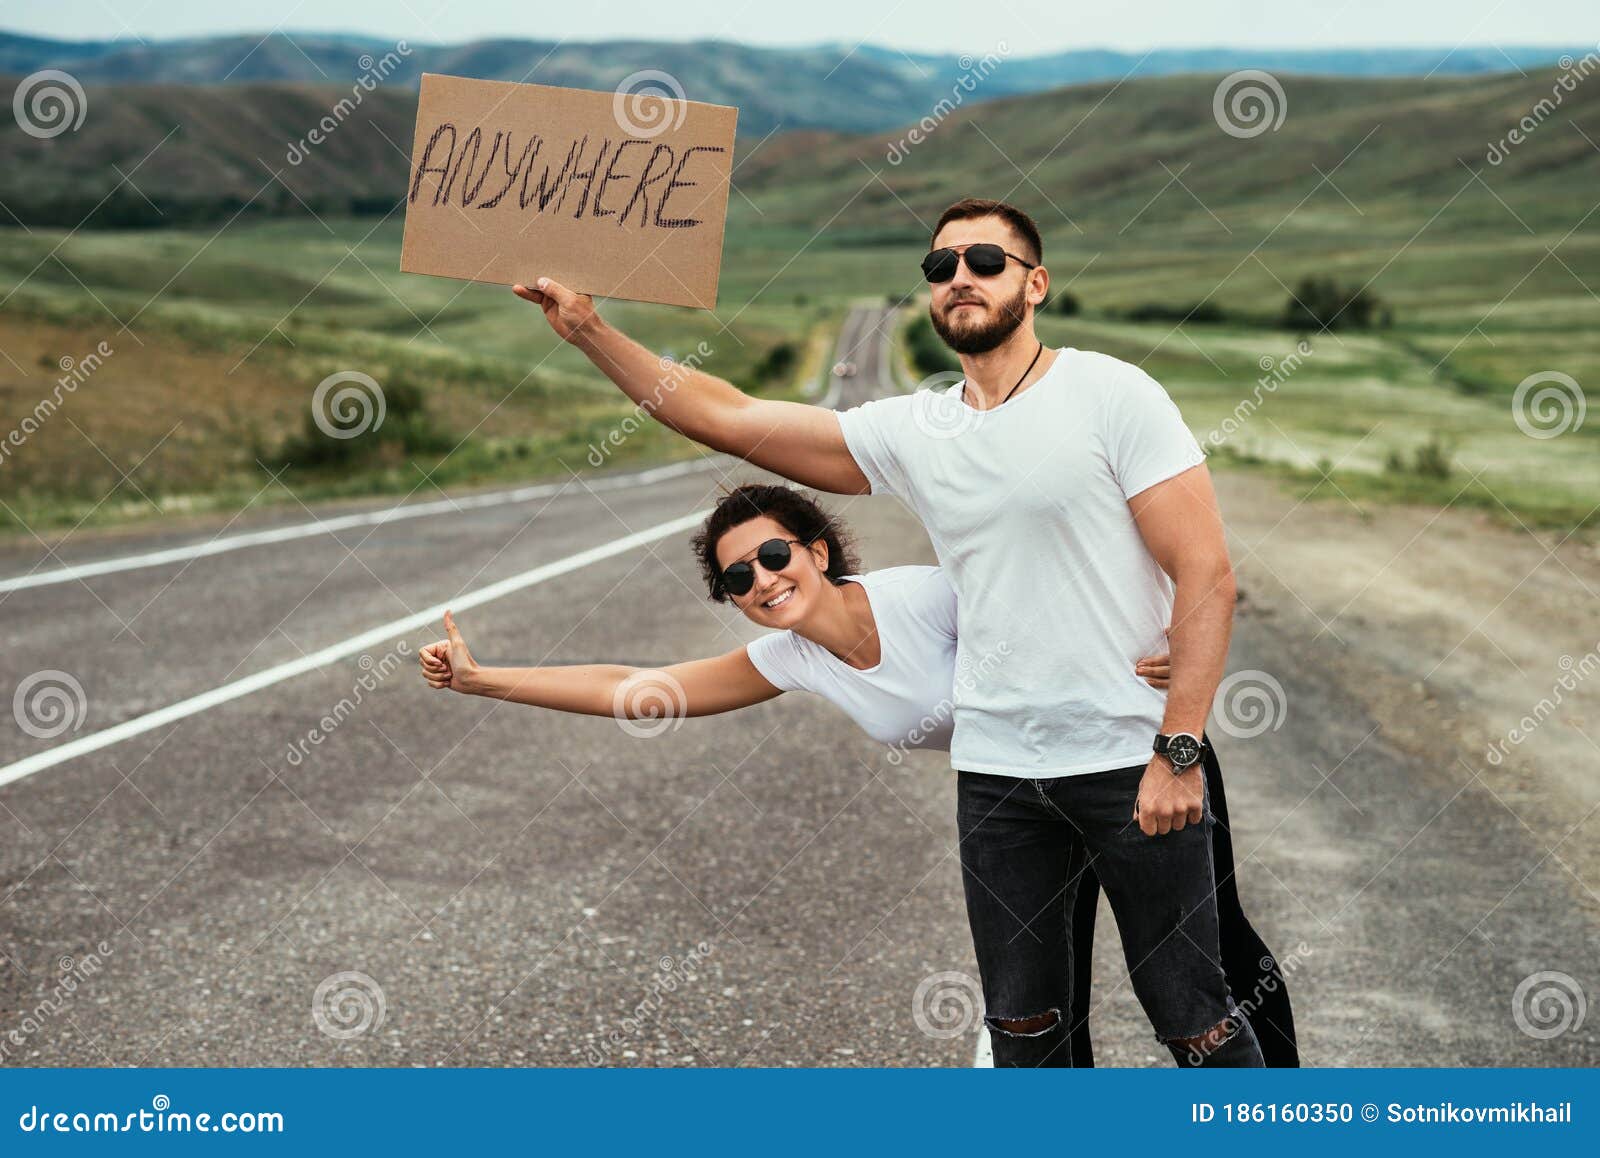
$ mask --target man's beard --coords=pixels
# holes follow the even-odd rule
[[[983,323],[956,328],[949,320],[955,308],[954,303],[942,317],[930,307],[930,319],[940,338],[957,354],[982,354],[997,348],[1020,326],[1025,316],[1027,286],[1025,282],[1011,301],[1000,303],[993,317]]]

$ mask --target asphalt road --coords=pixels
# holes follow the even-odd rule
[[[961,1014],[976,972],[964,922],[948,763],[925,753],[898,764],[816,697],[792,695],[738,714],[649,729],[430,692],[415,671],[415,648],[443,631],[414,625],[321,663],[318,652],[449,603],[483,663],[660,663],[731,649],[756,634],[738,614],[704,599],[684,529],[606,553],[599,549],[705,511],[721,487],[761,475],[721,458],[644,483],[571,481],[555,492],[0,593],[0,690],[31,689],[1,733],[0,857],[0,1065],[969,1065],[976,1023]],[[1293,713],[1287,726],[1249,738],[1217,737],[1227,773],[1247,908],[1290,970],[1307,1064],[1585,1064],[1596,1055],[1593,1026],[1544,1042],[1515,1028],[1512,991],[1546,959],[1597,944],[1596,923],[1528,835],[1460,795],[1461,770],[1390,746],[1290,621],[1243,615],[1229,669],[1278,672]],[[1098,939],[1096,1032],[1102,1064],[1165,1065],[1131,996],[1109,915]],[[192,525],[182,530],[75,536],[50,557],[35,543],[0,548],[0,577],[207,541]],[[857,532],[866,567],[935,560],[918,523],[892,499],[832,499]],[[846,320],[839,351],[859,372],[830,382],[827,400],[842,407],[889,389],[880,309],[860,308]],[[187,714],[43,767],[38,756],[188,701]],[[227,535],[307,522],[304,510],[241,518]],[[212,694],[277,668],[283,677],[233,699]],[[67,730],[39,698],[48,686],[66,687]],[[497,583],[513,590],[465,610],[463,601]]]

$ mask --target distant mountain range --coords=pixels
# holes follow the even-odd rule
[[[65,70],[85,85],[194,85],[283,83],[348,86],[392,52],[398,64],[384,76],[384,89],[414,88],[423,72],[611,90],[632,74],[655,69],[674,77],[689,99],[739,106],[741,137],[797,127],[871,133],[914,122],[968,77],[963,104],[1099,81],[1257,68],[1273,72],[1348,77],[1395,77],[1529,71],[1554,66],[1563,55],[1581,56],[1594,46],[1326,49],[1162,49],[1140,54],[1101,50],[1076,50],[1046,55],[1026,55],[1024,43],[974,45],[971,55],[907,53],[881,45],[832,43],[800,48],[759,47],[724,41],[667,42],[637,41],[580,42],[497,39],[452,45],[408,44],[400,55],[395,41],[361,35],[278,33],[160,41],[62,41],[0,32],[0,74],[26,75],[45,68]]]
[[[1220,75],[1178,75],[1072,85],[949,109],[925,141],[907,149],[908,127],[929,110],[923,107],[889,130],[850,132],[813,128],[760,136],[741,133],[736,154],[734,215],[759,212],[761,223],[813,230],[817,221],[879,235],[937,210],[959,191],[996,189],[1051,221],[1063,217],[1153,221],[1182,207],[1269,206],[1312,173],[1336,174],[1338,193],[1367,208],[1447,200],[1477,170],[1494,192],[1481,197],[1485,229],[1519,228],[1518,219],[1586,220],[1600,173],[1600,81],[1558,90],[1553,66],[1527,74],[1382,78],[1284,76],[1286,115],[1281,128],[1247,140],[1222,130],[1212,106]],[[316,144],[306,137],[352,89],[323,84],[89,85],[80,128],[44,140],[19,131],[0,132],[0,225],[154,227],[229,221],[236,217],[383,215],[393,211],[406,186],[417,93],[387,83],[362,96]],[[1514,146],[1506,136],[1543,103],[1542,123]],[[1310,229],[1314,214],[1300,214],[1296,230]],[[1161,196],[1175,182],[1185,196]]]

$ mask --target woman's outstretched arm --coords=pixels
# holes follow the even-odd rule
[[[770,699],[783,693],[758,673],[743,647],[721,655],[655,668],[605,664],[521,668],[480,666],[472,657],[450,611],[445,614],[446,639],[424,646],[418,653],[423,675],[431,687],[572,713],[632,719],[697,716],[728,712]]]

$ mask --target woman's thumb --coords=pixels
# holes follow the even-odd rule
[[[460,632],[453,618],[451,611],[447,610],[444,614],[444,625],[448,634],[451,638],[452,642],[462,642]]]

